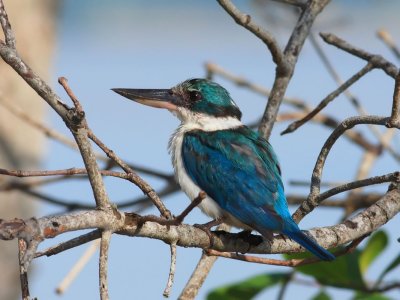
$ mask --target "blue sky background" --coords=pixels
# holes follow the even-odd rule
[[[68,99],[56,83],[57,77],[64,75],[82,103],[90,126],[98,137],[126,161],[172,173],[172,168],[167,150],[168,139],[180,122],[166,111],[148,108],[126,100],[109,90],[118,87],[147,88],[168,88],[188,78],[205,76],[204,62],[210,61],[267,88],[272,86],[275,69],[265,45],[233,21],[214,1],[113,1],[97,0],[78,1],[64,0],[59,9],[57,42],[54,60],[53,86],[63,99]],[[161,241],[139,238],[131,238],[113,235],[109,259],[109,284],[111,299],[161,299],[169,268],[169,247]],[[400,37],[398,15],[400,1],[333,1],[323,13],[313,30],[332,32],[362,48],[382,55],[397,64],[396,59],[376,37],[376,30],[384,26],[396,37]],[[271,141],[280,159],[285,180],[309,180],[317,155],[332,130],[313,124],[308,124],[293,134],[282,136],[278,135],[288,124],[284,123],[275,125]],[[295,73],[287,92],[287,96],[295,96],[315,105],[336,87],[308,41],[300,57]],[[32,280],[31,295],[43,299],[55,299],[54,289],[88,246],[84,245],[56,256],[35,260]],[[371,73],[351,88],[371,114],[386,115],[390,113],[394,81],[378,70]],[[257,274],[283,270],[276,267],[219,259],[210,274],[200,292],[198,299],[204,299],[210,289]],[[342,138],[334,147],[324,170],[323,181],[352,181],[361,158],[361,149]],[[259,118],[264,110],[266,99],[238,87],[216,76],[215,80],[227,88],[243,112],[243,122],[250,122]],[[98,299],[97,257],[96,255],[61,299]],[[191,274],[201,254],[201,250],[178,248],[177,269],[171,299],[177,297]],[[80,155],[50,140],[43,168],[58,169],[83,166]],[[53,184],[43,191],[70,200],[91,204],[95,203],[88,183],[76,180],[63,184]],[[347,79],[366,63],[328,45],[323,45],[342,78]],[[370,279],[399,252],[398,236],[399,218],[395,218],[384,227],[391,234],[390,245],[384,256],[373,265],[369,272]],[[115,203],[142,195],[140,190],[131,184],[118,180],[107,178],[106,183],[109,196]],[[332,225],[339,221],[340,211],[319,208],[301,222],[301,228]],[[355,110],[342,95],[324,111],[340,120],[357,114]],[[373,168],[370,175],[379,175],[399,170],[399,164],[386,154]],[[291,21],[282,19],[280,24],[264,23],[276,36],[282,46],[287,42]],[[189,202],[186,196],[180,192],[163,200],[175,215],[181,212]],[[286,298],[306,299],[316,293],[318,289],[291,284]],[[252,14],[258,22],[265,22],[265,13],[248,1],[235,1],[242,10]],[[52,112],[48,112],[48,122],[50,126],[70,136],[62,121]],[[197,209],[184,221],[191,224],[209,221]],[[42,205],[40,215],[60,213],[60,207]],[[52,245],[78,234],[74,233],[46,241],[40,248]],[[328,289],[335,298],[350,298],[350,292],[337,289]],[[308,188],[293,187],[286,183],[286,192],[307,194]],[[155,188],[163,187],[163,182],[148,176],[143,176]],[[278,289],[272,289],[256,297],[262,299],[275,296]],[[399,149],[399,135],[393,141],[394,148]],[[370,188],[375,191],[384,192],[387,186]],[[373,140],[369,131],[362,128],[367,137]],[[282,105],[282,111],[290,111],[289,107]],[[396,272],[387,278],[396,279]],[[148,213],[158,213],[152,208]]]

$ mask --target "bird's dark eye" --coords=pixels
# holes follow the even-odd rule
[[[190,100],[193,101],[198,101],[202,99],[202,96],[200,92],[196,91],[190,91],[189,96],[190,96]]]

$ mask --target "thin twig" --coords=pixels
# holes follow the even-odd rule
[[[97,239],[101,237],[101,230],[97,229],[85,234],[81,235],[77,237],[52,247],[48,248],[41,252],[37,252],[34,257],[37,258],[44,256],[50,256],[58,254],[62,252],[73,248],[79,246],[83,244]]]
[[[390,119],[388,124],[390,128],[393,127],[397,127],[397,129],[400,125],[400,73],[396,75],[395,84],[393,99],[392,110]]]
[[[253,21],[250,15],[241,12],[231,1],[227,0],[218,0],[218,2],[223,9],[231,16],[238,25],[242,26],[251,32],[259,38],[268,48],[276,65],[282,64],[283,58],[283,54],[274,36],[268,31],[264,29]]]
[[[76,278],[77,276],[82,270],[99,247],[100,245],[100,240],[94,240],[89,246],[84,253],[79,259],[76,263],[71,269],[61,282],[56,289],[56,293],[59,294],[64,294],[65,292],[71,284]]]
[[[297,61],[305,41],[315,20],[319,14],[328,4],[331,0],[311,0],[307,2],[300,15],[297,23],[294,28],[284,51],[284,58],[281,64],[277,65],[275,80],[259,127],[259,132],[264,138],[268,140],[270,136],[284,96],[290,81],[293,75]]]
[[[19,238],[18,241],[19,256],[20,272],[20,273],[21,295],[23,300],[29,300],[30,298],[29,286],[28,281],[28,277],[27,270],[24,268],[23,263],[23,258],[25,255],[26,249],[27,251],[26,243],[23,239]]]
[[[214,63],[206,63],[205,66],[209,75],[213,74],[217,74],[241,87],[244,87],[260,95],[267,97],[270,95],[270,91],[262,86],[253,83],[247,79],[236,75],[226,70],[220,66]],[[277,122],[292,120],[296,118],[302,118],[312,109],[303,100],[295,98],[284,97],[283,103],[288,104],[298,109],[305,111],[306,112],[288,113],[282,113],[277,116]],[[346,131],[345,136],[356,144],[366,149],[375,153],[381,153],[381,148],[372,144],[359,132],[353,131]],[[330,128],[336,128],[339,124],[339,122],[329,115],[319,114],[313,118],[312,121],[318,122]],[[260,123],[259,121],[254,124],[249,125],[249,127],[258,127]],[[396,159],[400,160],[400,156],[393,151]],[[388,144],[388,150],[392,150]]]
[[[16,47],[16,42],[13,30],[12,30],[4,5],[3,0],[0,0],[0,23],[5,36],[5,41],[7,46],[13,49],[17,48]]]
[[[108,273],[108,261],[109,247],[112,234],[112,231],[108,230],[105,230],[102,232],[100,245],[99,266],[99,276],[100,296],[101,300],[107,300],[109,299],[108,290],[108,281],[107,277]]]
[[[174,279],[176,268],[176,252],[177,254],[176,247],[177,249],[176,243],[171,243],[170,246],[170,250],[171,258],[169,274],[167,284],[164,290],[163,295],[163,296],[167,298],[170,296],[170,292],[174,281]]]
[[[111,207],[102,177],[100,172],[94,152],[88,138],[88,126],[85,118],[85,114],[80,103],[68,85],[66,78],[60,76],[59,82],[63,87],[67,94],[71,99],[76,109],[68,111],[68,118],[69,122],[66,123],[73,134],[78,146],[87,171],[88,173],[89,181],[91,185],[96,204],[100,209],[108,209]]]
[[[298,0],[273,0],[273,1],[285,4],[287,4],[295,6],[301,9],[304,9],[306,6],[306,2],[308,1]]]
[[[354,46],[333,34],[329,33],[320,33],[320,35],[326,43],[330,44],[337,47],[342,50],[360,58],[369,62],[374,65],[374,67],[382,70],[388,75],[393,78],[397,78],[396,77],[398,73],[398,69],[395,65],[388,61],[380,55],[372,54],[360,48]]]
[[[97,138],[91,130],[89,130],[88,133],[89,138],[110,158],[114,161],[127,173],[129,180],[135,184],[148,196],[164,218],[171,219],[172,215],[170,211],[166,207],[152,187],[145,181],[139,176],[136,173],[131,167],[124,162],[110,149],[100,140]]]
[[[389,117],[373,116],[359,116],[355,117],[352,117],[345,120],[334,130],[325,143],[321,150],[316,162],[313,172],[311,182],[310,193],[308,198],[296,211],[293,215],[294,220],[298,222],[307,214],[313,210],[318,204],[316,200],[320,191],[320,185],[323,168],[327,157],[332,147],[336,141],[346,130],[350,129],[355,126],[361,124],[365,124],[386,125],[389,120]]]
[[[369,63],[361,69],[335,90],[332,92],[321,101],[316,108],[309,113],[303,118],[290,124],[285,130],[281,132],[281,136],[282,135],[293,132],[315,116],[317,114],[331,102],[349,87],[374,68],[372,64]]]
[[[293,269],[284,280],[281,285],[281,287],[278,294],[277,299],[278,300],[283,300],[289,284],[292,280],[294,276],[295,272],[295,270]]]
[[[65,91],[72,101],[78,113],[83,113],[83,109],[79,101],[75,95],[70,87],[69,87],[67,78],[63,77],[59,77],[58,80],[59,84],[63,87]]]
[[[388,182],[400,182],[400,172],[398,171],[381,176],[377,176],[361,180],[356,181],[341,185],[337,187],[331,189],[317,196],[316,200],[318,203],[332,196],[342,192],[347,191],[358,188]]]
[[[323,49],[315,37],[313,33],[309,35],[311,43],[315,49],[329,73],[335,81],[339,86],[344,83],[335,69],[333,64],[331,62]],[[380,142],[383,147],[389,151],[389,152],[395,159],[400,160],[400,156],[390,145],[389,140],[385,143],[383,136],[378,129],[374,126],[368,124],[368,127],[375,136]],[[350,102],[357,110],[360,115],[370,115],[361,104],[357,97],[352,94],[348,88],[342,92],[347,98]],[[377,157],[376,152],[369,151],[368,156],[376,158]],[[355,179],[360,179],[364,177],[362,177]]]
[[[286,260],[270,259],[256,256],[246,255],[236,253],[228,252],[222,252],[211,249],[208,249],[204,251],[209,255],[223,257],[238,260],[254,263],[272,265],[290,267],[295,267],[321,262],[320,258],[313,257],[301,259],[290,259]],[[362,240],[369,235],[365,235],[355,240],[348,246],[343,249],[334,252],[335,257],[337,257],[353,252],[356,248],[362,241]]]

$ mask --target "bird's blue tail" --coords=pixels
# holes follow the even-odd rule
[[[283,233],[298,243],[309,251],[316,256],[322,260],[329,261],[335,260],[335,256],[322,247],[315,241],[314,240],[299,229],[297,227],[297,230],[289,231],[284,231]]]

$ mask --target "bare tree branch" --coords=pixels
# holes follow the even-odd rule
[[[342,39],[331,33],[320,33],[320,35],[326,43],[330,44],[337,47],[342,50],[360,58],[367,61],[372,64],[377,68],[381,69],[388,75],[393,78],[397,78],[396,77],[398,73],[398,69],[395,65],[388,61],[380,55],[372,54],[364,50],[354,46],[350,44]]]
[[[228,252],[222,252],[210,249],[211,250],[206,250],[207,255],[216,256],[238,260],[254,263],[271,265],[280,266],[290,267],[294,267],[316,263],[322,261],[318,258],[314,257],[302,259],[292,259],[284,260],[272,259],[255,256],[245,255],[236,253]],[[344,255],[355,250],[355,249],[361,242],[366,236],[363,236],[358,239],[354,240],[351,244],[343,249],[337,251],[333,254],[337,257]]]
[[[168,298],[170,294],[171,289],[174,281],[174,279],[176,268],[176,243],[171,243],[170,248],[171,259],[170,266],[169,274],[167,284],[165,290],[164,288],[163,296]]]
[[[334,91],[324,98],[317,107],[300,120],[294,122],[289,125],[281,134],[282,135],[293,132],[315,116],[317,114],[331,102],[354,83],[360,79],[363,76],[373,69],[373,65],[369,63],[350,78]]]
[[[27,271],[24,267],[23,259],[25,255],[26,247],[26,243],[23,239],[19,238],[18,241],[19,254],[20,274],[21,294],[23,300],[29,300],[30,298],[29,286],[28,281],[28,276]]]
[[[272,131],[279,109],[293,73],[300,53],[303,45],[310,31],[315,19],[330,1],[328,0],[312,0],[307,2],[306,6],[303,10],[288,42],[284,51],[284,59],[282,63],[277,66],[275,79],[268,102],[259,127],[259,131],[264,138],[268,139]]]
[[[217,256],[211,256],[207,255],[203,252],[199,261],[195,269],[185,287],[178,298],[180,300],[190,300],[195,298],[200,288],[203,284],[209,273],[212,267],[217,259]]]
[[[236,23],[250,31],[262,41],[265,43],[268,48],[276,65],[282,64],[283,60],[283,54],[274,36],[269,32],[265,30],[257,24],[252,20],[250,15],[242,13],[230,0],[218,0],[218,2],[229,15],[234,19]]]
[[[108,269],[108,258],[109,248],[112,232],[113,231],[108,230],[104,230],[101,235],[100,249],[99,262],[99,276],[100,296],[101,300],[107,300],[109,299],[108,292],[108,282],[107,277]]]
[[[6,45],[12,49],[16,49],[16,42],[13,30],[12,29],[2,0],[0,2],[0,23],[5,36],[5,39]],[[3,43],[0,39],[0,44]]]
[[[325,162],[330,150],[338,138],[347,130],[357,125],[362,124],[371,124],[387,126],[386,125],[390,119],[388,117],[372,116],[362,116],[360,117],[352,117],[345,120],[335,129],[327,140],[322,148],[320,153],[317,159],[313,172],[311,182],[310,193],[308,198],[296,211],[293,215],[294,220],[299,221],[307,214],[313,210],[318,204],[317,200],[320,190],[320,186],[322,173]]]
[[[122,213],[116,210],[112,212],[99,210],[93,210],[39,218],[38,219],[1,221],[0,226],[0,239],[9,240],[16,238],[23,238],[27,240],[35,240],[39,242],[44,239],[51,238],[66,232],[92,228],[108,229],[124,235],[145,237],[162,240],[168,243],[176,241],[178,246],[205,248],[209,246],[209,237],[203,230],[186,224],[165,226],[155,222],[147,221],[143,223],[140,216],[132,213]],[[397,185],[373,205],[344,222],[334,226],[317,228],[308,231],[319,244],[326,248],[337,247],[368,234],[376,230],[395,216],[400,210],[400,190]],[[212,249],[223,252],[243,252],[265,254],[289,253],[302,251],[302,247],[293,241],[278,237],[271,241],[262,241],[261,236],[259,245],[252,245],[233,234],[222,232],[215,232]],[[24,257],[24,262],[28,264],[33,255]]]

